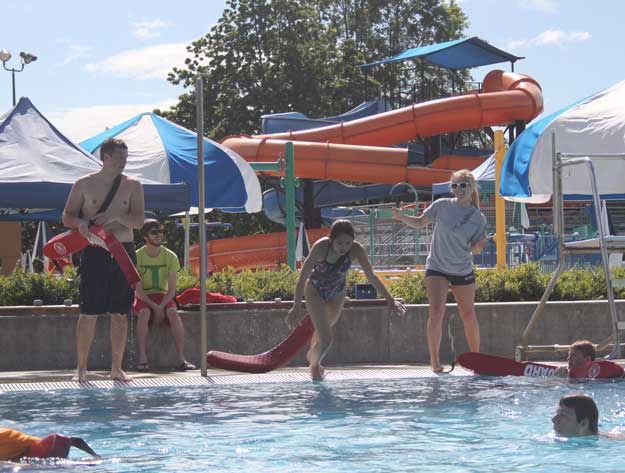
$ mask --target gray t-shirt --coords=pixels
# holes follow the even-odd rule
[[[455,198],[443,198],[435,201],[425,209],[423,213],[434,226],[432,237],[431,249],[426,262],[426,269],[434,270],[445,274],[462,276],[470,274],[473,270],[473,263],[471,251],[471,246],[476,243],[485,236],[486,228],[486,217],[475,207],[461,207]]]

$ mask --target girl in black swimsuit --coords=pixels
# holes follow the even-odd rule
[[[338,320],[341,314],[345,297],[346,283],[346,275],[353,261],[359,263],[367,279],[388,302],[389,311],[403,317],[405,313],[405,307],[394,299],[374,272],[365,250],[354,238],[354,230],[350,221],[337,219],[331,227],[330,235],[319,240],[314,244],[300,271],[294,295],[294,304],[287,317],[287,323],[293,327],[301,319],[301,303],[304,295],[309,315],[316,329],[307,356],[310,366],[312,380],[323,380],[324,370],[321,363],[332,343],[333,337],[332,328]]]

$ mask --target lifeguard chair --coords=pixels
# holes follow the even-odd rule
[[[580,185],[580,173],[587,171],[586,181],[578,193],[585,194],[589,189],[592,194],[592,200],[598,214],[601,207],[601,195],[609,195],[614,193],[613,184],[602,186],[597,176],[597,163],[606,171],[606,161],[620,161],[620,166],[625,166],[625,153],[603,154],[578,154],[557,152],[555,133],[552,136],[553,226],[554,236],[558,243],[560,257],[557,266],[549,283],[522,336],[521,343],[516,347],[515,354],[517,361],[524,361],[529,354],[536,353],[568,351],[569,345],[529,345],[529,339],[532,331],[543,314],[547,302],[559,278],[566,266],[567,259],[572,255],[595,253],[600,253],[607,287],[607,296],[612,326],[612,336],[597,345],[600,350],[613,346],[608,358],[621,358],[621,343],[625,326],[625,320],[620,320],[616,308],[613,287],[625,285],[625,280],[616,280],[612,278],[609,265],[609,253],[625,253],[625,236],[608,235],[603,219],[598,215],[597,219],[598,233],[596,237],[566,242],[564,236],[564,195],[571,193],[569,188],[565,193],[566,179],[575,174],[577,179],[577,185]],[[620,174],[618,168],[612,171]],[[619,194],[624,193],[621,188]]]

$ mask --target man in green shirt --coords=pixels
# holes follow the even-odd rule
[[[163,228],[158,220],[148,218],[141,229],[141,234],[146,244],[137,251],[137,268],[141,276],[141,280],[136,286],[134,311],[137,316],[137,328],[138,358],[137,371],[149,371],[146,349],[148,329],[150,322],[158,324],[164,323],[169,325],[174,339],[178,361],[175,369],[182,371],[197,369],[194,365],[186,361],[184,355],[184,328],[174,300],[176,288],[176,274],[180,267],[177,255],[166,247],[162,246]]]

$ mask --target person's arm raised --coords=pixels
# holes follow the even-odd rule
[[[94,457],[100,457],[82,438],[72,437],[70,437],[70,440],[71,446],[79,449],[93,456]]]
[[[396,220],[400,221],[409,226],[417,229],[425,227],[430,223],[428,218],[423,214],[416,216],[410,216],[404,215],[404,206],[402,203],[401,207],[392,209],[392,217]]]

